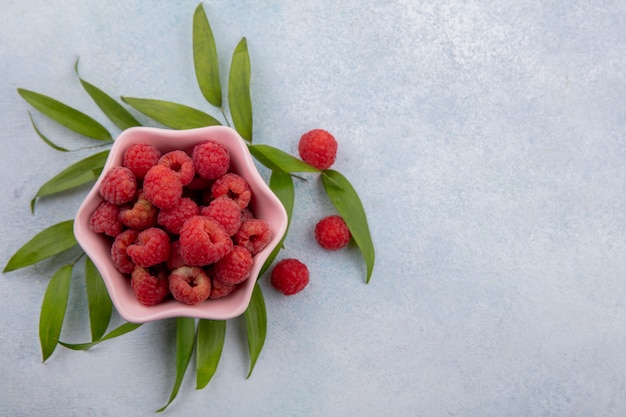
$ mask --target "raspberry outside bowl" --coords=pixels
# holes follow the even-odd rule
[[[211,126],[188,130],[173,130],[145,127],[133,127],[122,132],[113,144],[101,175],[77,211],[74,224],[74,234],[80,246],[91,259],[101,275],[114,305],[121,316],[129,322],[140,323],[161,319],[176,317],[187,317],[222,320],[237,317],[245,311],[248,305],[261,268],[286,231],[287,223],[287,214],[281,202],[269,188],[259,173],[243,139],[233,129],[222,126]],[[103,177],[111,168],[121,165],[124,152],[129,146],[138,143],[146,143],[154,145],[164,153],[175,150],[191,151],[194,146],[208,140],[220,143],[229,151],[231,158],[230,170],[247,180],[252,192],[251,208],[256,217],[267,222],[272,232],[272,237],[268,245],[261,251],[255,255],[249,278],[228,296],[217,299],[211,299],[195,305],[187,305],[170,298],[154,306],[144,306],[137,299],[132,291],[129,278],[116,269],[111,259],[111,239],[90,229],[90,217],[102,200],[99,190]]]

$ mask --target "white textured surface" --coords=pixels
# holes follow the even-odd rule
[[[251,58],[255,141],[295,152],[298,135],[316,126],[331,130],[341,143],[336,168],[345,174],[362,195],[378,256],[372,283],[364,285],[362,260],[355,248],[328,254],[317,248],[310,234],[315,220],[333,210],[315,176],[297,184],[296,214],[285,252],[310,264],[312,283],[301,295],[285,299],[263,281],[269,317],[268,339],[252,378],[245,380],[248,362],[241,322],[231,322],[219,371],[205,391],[195,391],[190,372],[167,415],[279,416],[626,416],[626,240],[624,180],[626,176],[626,6],[621,2],[557,1],[337,1],[295,2],[276,0],[263,7],[253,2],[205,1],[226,75],[231,52],[241,36],[247,36]],[[45,146],[31,129],[27,111],[56,142],[75,149],[86,142],[33,111],[16,93],[18,86],[48,94],[104,120],[76,80],[72,65],[79,56],[81,76],[112,94],[167,99],[209,110],[196,88],[191,59],[191,18],[197,1],[1,1],[0,6],[0,120],[3,145],[0,198],[4,205],[0,241],[3,266],[17,248],[43,227],[72,216],[86,190],[42,201],[33,217],[28,211],[29,201],[44,181],[87,152],[59,154]],[[166,402],[174,376],[173,323],[154,323],[85,353],[59,348],[45,364],[41,364],[37,330],[39,308],[51,268],[49,263],[0,276],[0,416],[103,416],[148,415]],[[80,276],[75,278],[62,339],[85,342],[89,333]]]

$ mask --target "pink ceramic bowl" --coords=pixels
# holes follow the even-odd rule
[[[75,218],[74,233],[79,244],[92,260],[102,276],[114,305],[121,316],[129,322],[141,323],[159,319],[175,317],[188,317],[223,320],[241,315],[247,308],[261,268],[286,231],[287,223],[287,214],[281,202],[269,188],[259,173],[243,139],[231,128],[220,126],[211,126],[189,130],[171,130],[143,127],[130,128],[121,133],[112,146],[102,174],[80,207]],[[169,299],[155,306],[144,306],[137,301],[131,288],[129,278],[117,271],[110,258],[111,239],[91,231],[89,226],[90,216],[102,200],[99,192],[101,180],[106,172],[114,166],[121,165],[124,151],[131,145],[137,143],[150,143],[160,149],[163,153],[177,149],[189,152],[197,144],[210,139],[220,143],[227,148],[231,156],[231,171],[247,179],[252,191],[251,208],[257,218],[265,220],[272,230],[272,238],[269,244],[260,252],[255,255],[250,277],[228,296],[194,305],[186,305],[173,299]]]

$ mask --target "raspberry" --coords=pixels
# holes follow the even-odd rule
[[[137,178],[137,179],[142,180],[145,176],[148,170],[153,166],[157,164],[161,156],[161,151],[154,146],[147,144],[140,143],[136,144],[130,145],[124,153],[122,166],[129,168]]]
[[[143,190],[146,196],[153,204],[159,208],[168,208],[173,207],[182,196],[182,184],[173,171],[166,167],[161,165],[154,165],[147,173],[144,179]]]
[[[230,164],[230,156],[227,149],[222,145],[216,142],[208,141],[195,146],[192,152],[192,157],[196,171],[200,177],[211,180],[211,179],[215,179],[223,175],[228,171]]]
[[[137,189],[137,182],[134,174],[127,168],[118,166],[117,166],[109,170],[105,175],[101,183],[100,190],[101,196],[107,201],[113,204],[120,205],[131,201],[135,196]]]
[[[253,219],[243,222],[239,230],[234,238],[237,245],[242,246],[250,251],[251,254],[254,255],[262,250],[269,242],[271,240],[272,234],[268,224],[264,221],[259,219]]]
[[[188,185],[193,179],[195,175],[195,168],[191,157],[181,150],[176,150],[164,154],[160,159],[158,163],[168,168],[173,171],[182,184],[184,186]]]
[[[131,287],[138,301],[145,306],[151,306],[160,303],[169,293],[169,284],[166,271],[162,270],[155,275],[152,275],[148,269],[137,265],[132,272],[131,279]]]
[[[293,295],[303,290],[309,282],[309,271],[305,264],[295,259],[287,258],[289,259],[284,259],[277,263],[271,273],[271,284],[279,291],[286,295]]]
[[[324,218],[317,223],[314,230],[315,239],[321,247],[330,250],[337,250],[347,245],[351,238],[351,234],[343,218],[337,215],[332,215]]]
[[[211,292],[209,298],[212,299],[216,299],[224,297],[232,292],[238,286],[234,285],[228,285],[223,283],[216,279],[213,279]]]
[[[196,203],[189,198],[180,198],[177,203],[173,207],[165,209],[161,209],[158,214],[158,224],[164,227],[169,233],[180,234],[180,229],[185,221],[192,216],[199,214],[199,209]]]
[[[180,231],[180,238],[179,238],[181,254],[187,265],[200,266],[211,264],[224,257],[233,247],[233,242],[222,226],[216,221],[210,218],[203,216],[191,216],[183,225]]]
[[[156,227],[152,227],[139,233],[135,242],[127,247],[127,253],[136,264],[145,267],[149,267],[167,261],[170,255],[170,243],[169,238],[166,232]]]
[[[234,235],[239,229],[242,223],[241,216],[241,211],[238,204],[229,198],[225,197],[220,197],[210,202],[209,206],[205,207],[201,210],[201,215],[212,218],[220,223],[224,228],[227,234],[230,236]]]
[[[246,208],[241,211],[241,218],[242,222],[246,221],[247,220],[255,219],[255,217],[251,210],[248,208]]]
[[[120,221],[127,227],[139,231],[144,230],[155,225],[157,220],[158,210],[145,196],[144,190],[139,190],[136,202],[132,206],[124,206],[120,208],[119,215]]]
[[[130,229],[122,232],[116,237],[111,247],[111,256],[113,264],[119,272],[126,274],[132,273],[135,267],[135,262],[127,255],[127,247],[135,242],[137,238],[138,232]]]
[[[234,246],[233,250],[230,252],[223,258],[214,264],[213,268],[215,279],[224,284],[231,285],[235,285],[245,281],[248,277],[253,264],[252,254],[242,246]]]
[[[116,205],[106,201],[102,201],[92,214],[90,218],[90,229],[95,233],[103,233],[114,238],[121,233],[123,229],[123,223],[118,219],[120,208]]]
[[[233,173],[227,173],[215,180],[211,188],[212,196],[214,199],[222,196],[226,196],[238,203],[241,210],[247,207],[251,199],[251,190],[246,180],[242,177]]]
[[[173,241],[170,246],[170,256],[166,263],[166,265],[169,270],[173,270],[181,266],[185,265],[185,262],[182,257],[180,250],[180,241]]]
[[[171,272],[169,276],[169,287],[172,294],[176,300],[191,305],[199,303],[206,300],[209,296],[211,292],[211,281],[207,274],[202,269],[198,267],[182,266]]]
[[[303,161],[321,170],[328,169],[335,161],[337,149],[338,145],[334,137],[327,131],[320,129],[314,129],[304,134],[300,139],[298,147],[299,154]]]

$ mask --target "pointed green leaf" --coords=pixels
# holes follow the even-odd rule
[[[36,235],[19,249],[10,259],[2,272],[8,272],[28,266],[58,254],[75,246],[77,243],[73,233],[73,220],[68,220],[56,224],[45,229]]]
[[[101,339],[109,325],[112,313],[112,303],[106,287],[102,278],[99,272],[89,257],[87,257],[85,265],[85,275],[88,304],[92,342]]]
[[[252,156],[265,166],[275,171],[278,170],[286,173],[301,172],[320,172],[320,170],[277,148],[267,145],[257,144],[255,145],[249,144],[248,147]]]
[[[34,211],[36,200],[41,197],[54,194],[74,188],[97,179],[101,173],[109,153],[109,150],[105,150],[85,158],[71,165],[63,170],[48,181],[39,189],[35,196],[31,201],[31,211]]]
[[[166,405],[156,411],[158,412],[162,412],[168,407],[177,395],[185,373],[191,358],[194,346],[195,334],[195,323],[194,318],[180,317],[176,319],[177,334],[176,339],[176,379],[169,399]]]
[[[59,345],[60,344],[67,348],[74,350],[81,351],[88,350],[100,343],[123,335],[128,333],[138,328],[143,324],[139,323],[134,323],[126,322],[108,333],[100,339],[87,343],[82,343],[76,344],[59,341]]]
[[[22,98],[39,111],[64,126],[78,133],[91,138],[99,140],[113,140],[111,134],[98,122],[87,115],[57,100],[45,95],[29,90],[18,88],[18,92]]]
[[[265,303],[261,289],[258,283],[255,284],[250,303],[244,314],[246,325],[250,358],[250,367],[247,377],[248,379],[252,373],[265,341],[267,330],[267,316]]]
[[[261,276],[266,272],[282,248],[285,239],[287,235],[291,220],[294,205],[295,195],[294,185],[292,176],[290,174],[279,171],[272,171],[269,183],[270,188],[275,193],[282,203],[286,210],[288,218],[287,230],[285,232],[279,243],[270,254],[263,265],[259,274]]]
[[[226,327],[226,321],[222,320],[212,320],[200,319],[198,323],[196,346],[196,389],[203,389],[209,382],[215,373],[222,353],[224,343]]]
[[[122,97],[122,101],[130,105],[140,112],[162,124],[173,129],[189,129],[215,125],[221,125],[219,121],[213,117],[201,111],[188,106],[168,101],[128,97]]]
[[[34,122],[32,116],[29,111],[29,117],[32,125],[34,129],[40,138],[48,145],[52,148],[58,151],[64,152],[68,152],[68,150],[55,144],[46,137],[38,128]]]
[[[72,265],[65,265],[58,270],[50,280],[45,292],[40,313],[39,330],[39,334],[42,351],[43,361],[47,360],[53,353],[57,345],[61,331],[66,310],[70,287],[70,283],[72,274]]]
[[[75,65],[75,72],[85,90],[108,118],[118,127],[123,130],[132,127],[141,125],[129,111],[127,110],[113,98],[97,87],[81,78],[78,72],[78,59]]]
[[[348,180],[340,173],[334,170],[327,170],[322,172],[322,181],[326,192],[332,202],[346,223],[350,231],[355,242],[361,251],[365,261],[367,271],[366,282],[370,281],[375,261],[375,252],[369,229],[365,212],[359,196]]]
[[[208,102],[217,107],[222,107],[222,98],[217,51],[214,37],[208,20],[202,4],[199,4],[195,11],[193,19],[193,48],[195,72],[198,84],[203,95]]]
[[[251,71],[246,39],[244,36],[236,47],[232,57],[228,83],[228,101],[230,112],[234,126],[238,133],[247,141],[252,142],[252,128],[253,122],[252,107],[250,95],[250,75]]]

